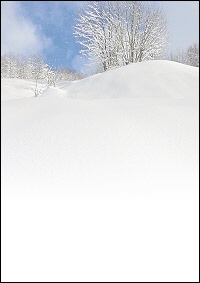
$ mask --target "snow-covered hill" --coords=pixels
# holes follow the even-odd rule
[[[142,282],[161,281],[194,282],[198,276],[198,149],[198,68],[167,61],[149,61],[123,67],[74,82],[47,89],[38,97],[21,98],[16,100],[15,96],[27,96],[23,87],[13,89],[13,81],[2,80],[2,183],[3,211],[2,223],[3,237],[2,268],[4,281],[20,280],[26,282],[31,272],[33,281],[135,281]],[[19,80],[15,80],[14,84],[20,84]]]
[[[170,61],[148,61],[135,64],[131,64],[125,67],[112,70],[106,73],[95,75],[72,84],[63,89],[66,90],[70,97],[87,98],[101,98],[99,99],[108,98],[141,98],[145,97],[150,98],[154,97],[169,98],[188,98],[193,99],[197,98],[198,87],[197,83],[198,77],[198,68],[196,68]]]

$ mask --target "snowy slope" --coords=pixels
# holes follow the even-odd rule
[[[72,84],[65,89],[70,97],[89,98],[131,98],[142,97],[185,98],[196,98],[196,94],[198,91],[197,79],[198,81],[198,68],[196,68],[170,61],[149,61],[136,64],[131,64],[125,67],[119,69],[115,69],[104,74],[98,74]],[[191,92],[191,86],[194,91]],[[84,87],[84,93],[82,90]]]
[[[40,97],[15,99],[2,102],[2,181],[3,211],[2,226],[3,264],[2,268],[4,281],[21,280],[29,280],[30,273],[32,281],[135,281],[144,282],[159,281],[194,282],[198,276],[198,113],[198,68],[165,61],[152,61],[131,65],[68,84],[45,90]],[[15,94],[20,95],[24,90],[15,88]],[[9,94],[3,93],[4,97],[13,95],[13,89]],[[2,84],[9,84],[2,80]]]
[[[5,79],[1,79],[2,84],[1,91],[1,100],[4,101],[10,100],[23,98],[28,97],[33,97],[35,94],[35,82],[34,80],[16,79],[7,79],[3,78]],[[43,91],[47,88],[46,84],[44,82],[40,81],[39,83],[38,81],[38,91],[42,92]]]

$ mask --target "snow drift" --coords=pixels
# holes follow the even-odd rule
[[[100,74],[78,81],[46,89],[41,96],[2,102],[2,162],[3,232],[2,272],[4,281],[27,281],[32,273],[31,280],[40,281],[183,281],[196,281],[198,276],[198,113],[198,68],[167,61],[150,61],[130,65]],[[15,95],[22,93],[24,89],[16,88]],[[9,85],[9,81],[2,80],[2,85]]]
[[[72,84],[66,88],[62,87],[67,92],[70,97],[87,98],[127,98],[146,97],[181,98],[188,98],[193,99],[197,98],[198,87],[197,83],[198,77],[198,68],[196,68],[170,61],[148,61],[135,64],[131,64],[122,68],[115,69],[106,73],[95,75]],[[191,92],[191,86],[194,91]]]

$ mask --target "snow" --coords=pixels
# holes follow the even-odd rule
[[[88,98],[101,98],[99,99],[108,98],[136,98],[147,97],[172,98],[197,99],[198,86],[197,82],[198,78],[198,68],[194,68],[189,66],[170,61],[161,61],[157,60],[152,63],[152,61],[148,61],[135,64],[130,64],[122,68],[113,70],[106,73],[106,75],[98,74],[74,83],[67,87],[66,91],[71,97]],[[194,91],[191,91],[191,85]],[[84,93],[82,90],[84,87]]]
[[[198,68],[167,61],[149,61],[130,65],[92,76],[85,79],[48,88],[36,99],[29,91],[32,82],[15,79],[2,79],[2,269],[2,281],[41,281],[56,282],[79,281],[182,282],[196,282],[198,278],[198,182]]]
[[[4,82],[2,83],[1,92],[1,101],[13,100],[14,99],[19,99],[27,97],[33,97],[35,92],[35,82],[34,80],[16,79],[7,79],[5,78],[0,81]],[[41,81],[39,82],[38,83],[38,89],[40,92],[44,91],[47,87],[45,83]]]

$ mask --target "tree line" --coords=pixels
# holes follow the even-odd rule
[[[175,52],[171,52],[168,59],[172,61],[178,62],[184,64],[190,65],[192,66],[199,67],[199,44],[197,43],[195,43],[191,45],[185,50],[178,50]]]
[[[27,79],[42,80],[46,80],[49,85],[55,85],[57,81],[64,80],[68,81],[77,80],[83,77],[83,75],[79,73],[73,71],[64,67],[57,70],[55,70],[47,64],[44,61],[43,57],[40,55],[34,55],[27,57],[20,55],[16,55],[12,53],[8,53],[10,54],[5,54],[1,56],[1,78],[14,78]]]

